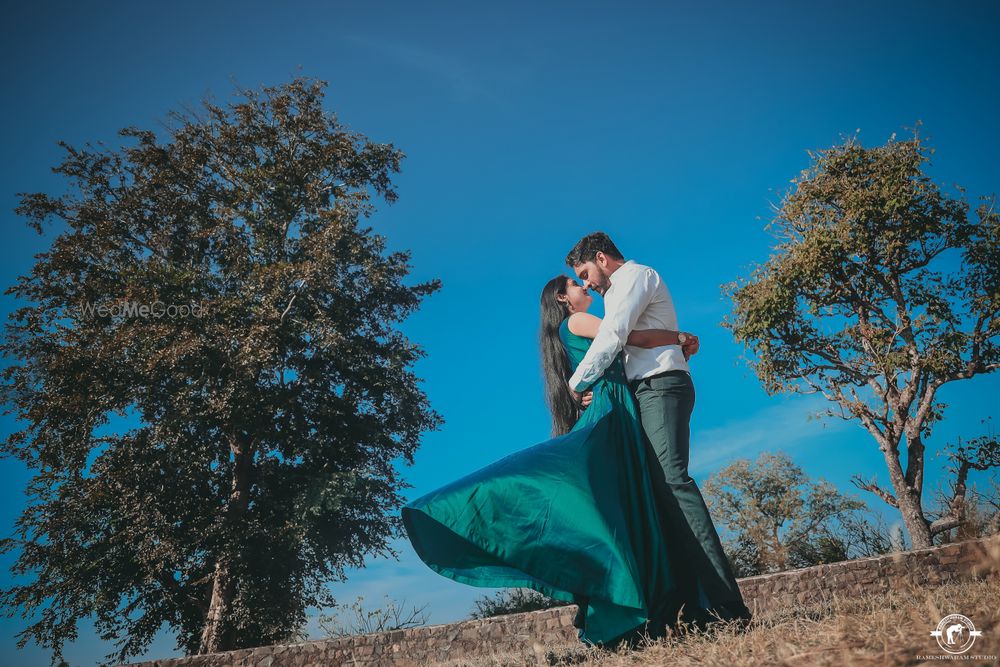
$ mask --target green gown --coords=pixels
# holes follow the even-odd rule
[[[573,623],[582,642],[607,646],[634,639],[644,633],[657,638],[675,621],[681,601],[670,559],[677,556],[665,540],[646,462],[647,456],[637,410],[626,377],[621,354],[592,388],[594,399],[570,432],[514,453],[406,504],[401,511],[402,522],[416,553],[428,567],[447,578],[477,587],[528,587],[557,600],[580,605]],[[559,332],[573,367],[583,359],[591,340],[571,334],[565,320]]]

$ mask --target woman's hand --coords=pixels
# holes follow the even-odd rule
[[[575,403],[583,409],[586,409],[592,401],[592,391],[589,390],[583,393],[578,392],[570,388],[569,391]]]

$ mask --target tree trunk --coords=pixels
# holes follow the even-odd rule
[[[924,456],[925,448],[920,437],[920,424],[915,424],[908,427],[905,432],[907,443],[907,465],[905,477],[908,488],[912,489],[919,499],[922,495],[924,468]]]
[[[897,490],[897,496],[899,503],[899,509],[911,541],[911,548],[916,549],[927,548],[933,546],[930,530],[921,507],[920,496],[911,489],[904,488],[901,492]]]
[[[880,443],[895,495],[896,506],[899,510],[910,539],[912,548],[917,549],[932,546],[930,530],[921,508],[920,491],[909,485],[900,464],[898,453],[898,446],[892,446],[888,443]]]
[[[227,650],[230,648],[225,645],[223,624],[225,619],[225,614],[230,604],[232,596],[232,591],[226,568],[220,560],[216,565],[213,577],[212,595],[201,637],[199,649],[199,654],[212,653]]]
[[[904,477],[904,492],[897,491],[901,500],[905,498],[906,502],[900,502],[900,509],[911,540],[911,545],[913,549],[925,548],[933,546],[929,523],[923,513],[921,500],[922,496],[925,448],[920,437],[920,428],[923,417],[917,416],[905,429],[907,445],[907,465]]]
[[[229,575],[228,562],[231,557],[228,540],[224,544],[216,561],[213,579],[212,592],[199,647],[199,654],[210,653],[233,649],[233,637],[226,627],[226,621],[233,595],[233,583]],[[242,517],[248,505],[250,472],[253,458],[253,441],[246,438],[233,437],[231,441],[231,450],[234,455],[234,465],[231,492],[226,510],[224,539],[229,540],[234,533],[232,529]]]
[[[788,569],[788,555],[787,550],[779,538],[777,525],[772,525],[772,549],[774,564],[773,571],[784,571]]]

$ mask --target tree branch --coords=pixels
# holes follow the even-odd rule
[[[959,442],[956,451],[949,454],[950,458],[958,462],[954,489],[947,513],[930,525],[932,535],[960,525],[965,519],[967,484],[967,478],[970,470],[984,471],[1000,466],[1000,444],[993,433],[974,439],[964,446]]]
[[[279,321],[279,325],[284,323],[286,317],[289,313],[296,299],[301,292],[307,281],[303,278],[300,282],[295,292],[284,310],[281,315]]]
[[[895,508],[899,509],[898,501],[892,494],[878,486],[874,477],[871,482],[865,482],[858,474],[851,478],[851,482],[861,489],[873,493],[883,499],[886,503]]]

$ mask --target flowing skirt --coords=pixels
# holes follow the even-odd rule
[[[666,544],[645,458],[651,454],[644,442],[634,401],[624,382],[601,380],[592,387],[595,398],[571,432],[512,454],[408,503],[402,508],[401,521],[417,554],[433,571],[456,581],[479,587],[502,588],[531,588],[552,598],[580,605],[574,624],[581,642],[607,646],[645,634],[658,638],[673,624],[682,603],[670,559],[678,557]]]

